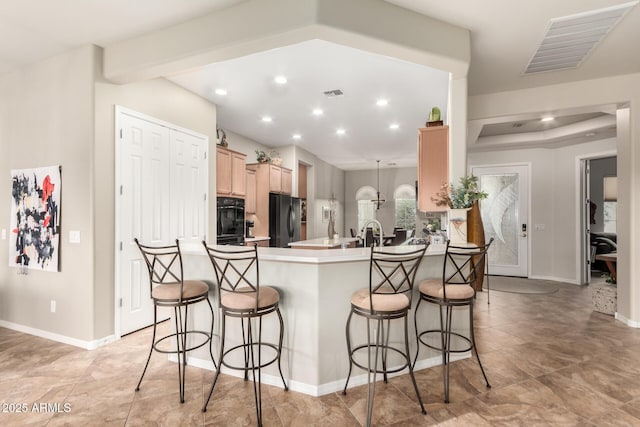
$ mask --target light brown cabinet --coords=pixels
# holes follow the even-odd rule
[[[221,147],[216,147],[216,189],[217,195],[223,196],[240,197],[244,197],[246,193],[245,172],[245,163],[246,155]]]
[[[252,214],[256,212],[256,194],[257,190],[256,171],[254,170],[246,169],[246,185],[245,206],[245,210],[246,214]]]
[[[419,129],[418,136],[418,209],[421,211],[444,211],[446,207],[438,206],[431,200],[440,190],[443,184],[449,183],[449,126],[436,126]]]
[[[247,170],[254,171],[256,184],[255,207],[255,212],[250,216],[254,223],[254,235],[259,236],[269,236],[269,193],[274,193],[291,194],[291,170],[267,163],[247,164],[246,166]]]

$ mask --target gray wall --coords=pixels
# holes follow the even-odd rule
[[[380,188],[381,196],[387,201],[377,212],[377,218],[381,223],[385,232],[392,231],[395,224],[395,206],[393,198],[394,192],[397,187],[403,184],[414,186],[417,179],[417,168],[380,168]],[[357,230],[358,226],[357,217],[357,210],[356,193],[359,188],[366,186],[377,187],[377,169],[372,170],[350,171],[345,172],[345,225],[344,234],[349,235],[350,228]]]

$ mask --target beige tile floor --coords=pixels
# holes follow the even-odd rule
[[[610,316],[592,312],[589,288],[566,284],[555,293],[540,295],[491,292],[491,305],[487,307],[486,292],[480,293],[476,303],[476,328],[480,353],[493,387],[487,391],[473,358],[455,362],[451,366],[451,403],[444,405],[440,366],[420,371],[415,375],[428,412],[427,416],[420,414],[410,380],[406,374],[378,384],[374,412],[374,424],[380,426],[416,426],[441,424],[447,426],[623,426],[640,425],[640,330],[625,327]],[[9,330],[0,328],[0,425],[72,426],[139,425],[162,425],[233,426],[256,425],[251,384],[229,376],[222,375],[207,412],[203,414],[200,409],[213,376],[212,372],[188,366],[186,402],[179,404],[175,364],[155,354],[140,392],[133,391],[144,362],[151,334],[145,330],[93,351],[87,351]],[[263,397],[264,426],[363,426],[366,397],[366,388],[351,388],[346,396],[334,393],[317,398],[265,385]],[[33,403],[59,403],[59,408],[34,408]],[[16,404],[26,404],[26,413],[6,413],[16,409]]]

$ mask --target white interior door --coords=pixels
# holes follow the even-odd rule
[[[146,265],[134,241],[135,237],[145,244],[162,245],[169,243],[169,191],[169,174],[169,129],[165,127],[125,114],[121,114],[120,121],[121,134],[120,145],[120,179],[118,211],[119,227],[119,247],[120,319],[120,333],[125,334],[147,326],[153,323],[153,306],[150,296],[149,280]]]
[[[198,243],[206,237],[206,199],[208,176],[206,137],[173,128],[164,123],[157,122],[123,111],[118,111],[118,171],[116,180],[117,188],[117,253],[116,274],[119,299],[117,320],[120,336],[153,324],[153,304],[150,298],[149,278],[145,263],[134,241],[134,237],[149,245],[169,245],[180,239],[182,244]],[[168,312],[159,310],[159,320],[170,317]]]
[[[488,194],[488,198],[481,201],[480,205],[486,240],[494,238],[488,257],[490,274],[512,276],[528,277],[528,238],[529,232],[528,217],[529,195],[529,168],[525,165],[506,165],[508,166],[472,167],[472,173],[479,178],[480,189]]]

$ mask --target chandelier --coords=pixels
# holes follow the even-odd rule
[[[380,160],[377,160],[377,195],[376,199],[371,200],[374,204],[376,208],[376,210],[379,210],[381,206],[385,203],[385,199],[381,199],[380,188]]]

